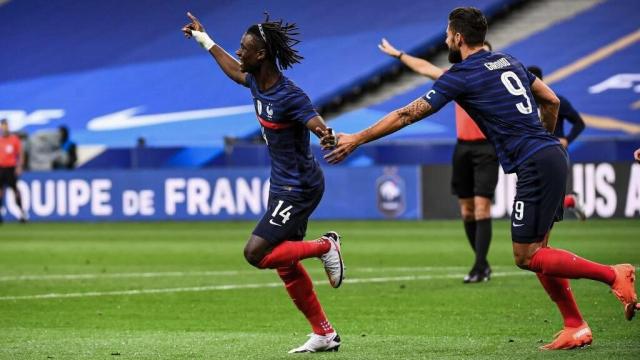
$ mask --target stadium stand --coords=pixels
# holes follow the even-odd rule
[[[578,161],[625,161],[638,145],[640,132],[640,119],[637,114],[640,76],[636,65],[640,62],[640,3],[623,0],[608,0],[591,9],[526,38],[501,51],[511,54],[530,65],[536,64],[546,70],[545,80],[560,94],[571,100],[575,108],[581,112],[587,124],[587,128],[579,140],[570,149],[572,159]],[[426,121],[422,121],[384,139],[386,144],[359,149],[360,154],[351,160],[352,165],[401,163],[406,164],[445,163],[449,161],[455,139],[454,109],[452,103]],[[340,131],[351,132],[359,130],[369,125],[388,112],[404,105],[425,93],[433,83],[429,83],[424,86],[405,92],[379,104],[344,114],[331,121],[331,125]],[[590,31],[595,27],[599,28],[597,32]]]
[[[347,17],[335,17],[324,2],[307,3],[303,12],[298,2],[288,0],[271,3],[267,9],[258,1],[224,1],[213,4],[203,0],[191,1],[187,10],[184,3],[144,0],[132,2],[113,1],[87,2],[73,0],[49,1],[11,1],[0,8],[0,30],[4,34],[3,49],[6,56],[0,59],[0,115],[9,118],[13,129],[33,132],[63,124],[68,125],[80,147],[92,145],[108,149],[134,147],[137,138],[144,135],[149,146],[165,148],[152,166],[198,166],[221,163],[224,152],[224,137],[238,138],[249,137],[258,129],[247,92],[226,79],[207,56],[191,42],[185,41],[178,29],[186,22],[185,11],[190,10],[200,18],[216,41],[230,51],[236,50],[240,35],[249,24],[261,21],[265,9],[275,18],[282,18],[300,24],[303,42],[298,46],[306,61],[288,73],[310,96],[319,107],[396,65],[393,60],[379,55],[375,44],[382,35],[388,36],[405,49],[423,49],[443,40],[443,20],[453,6],[475,5],[490,15],[521,0],[457,0],[445,2],[420,2],[400,0],[393,3],[394,17],[385,16],[390,10],[387,2],[353,1],[340,3],[340,12],[354,15]],[[92,167],[126,167],[132,161],[117,154],[123,150],[115,149],[85,166]],[[191,157],[193,153],[209,155]]]

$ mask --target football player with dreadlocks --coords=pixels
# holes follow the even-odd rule
[[[313,107],[307,95],[281,72],[304,59],[293,46],[301,42],[293,37],[299,35],[297,25],[269,20],[268,14],[264,22],[250,26],[242,36],[240,47],[236,52],[239,61],[228,53],[210,38],[197,18],[188,12],[191,22],[181,29],[187,38],[193,37],[203,48],[211,54],[222,70],[230,79],[250,89],[263,136],[267,144],[271,159],[270,191],[267,211],[253,231],[244,249],[244,256],[250,264],[260,269],[276,269],[294,303],[310,323],[313,331],[308,341],[300,347],[293,349],[289,353],[332,351],[337,351],[341,345],[340,338],[329,322],[313,289],[312,282],[300,260],[320,257],[331,284],[335,289],[341,285],[344,275],[344,264],[342,259],[339,234],[331,230],[315,240],[302,241],[306,233],[308,219],[321,200],[324,190],[324,180],[323,173],[310,148],[310,132],[323,139],[324,147],[335,145],[335,137],[322,118]]]

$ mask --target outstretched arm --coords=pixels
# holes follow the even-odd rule
[[[429,103],[422,98],[418,98],[408,105],[400,109],[395,110],[387,115],[370,127],[355,134],[338,134],[338,142],[336,147],[329,154],[325,155],[325,159],[332,164],[340,163],[343,160],[359,146],[383,137],[395,132],[406,126],[416,122],[435,112]]]
[[[318,115],[314,117],[306,123],[307,128],[317,136],[320,140],[320,144],[323,149],[331,149],[335,147],[337,143],[337,138],[332,128],[327,127],[326,123],[322,117]]]
[[[412,70],[417,73],[435,80],[439,78],[444,72],[444,70],[423,59],[409,55],[397,49],[384,38],[383,38],[378,46],[381,51],[391,56],[399,59],[404,64]]]
[[[560,103],[560,101],[553,91],[542,81],[537,77],[531,86],[531,90],[540,107],[541,119],[544,127],[549,133],[553,134],[554,132],[557,120]]]
[[[208,35],[199,20],[188,11],[187,15],[192,22],[183,27],[182,30],[186,37],[189,38],[193,37],[200,45],[212,55],[225,74],[236,83],[244,85],[246,78],[246,74],[241,71],[239,61],[214,42]]]
[[[571,130],[566,137],[567,142],[569,144],[575,140],[581,132],[585,129],[585,125],[584,121],[580,115],[575,109],[569,101],[563,98],[560,105],[560,112],[564,117],[567,120],[572,124]]]

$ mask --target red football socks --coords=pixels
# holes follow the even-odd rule
[[[612,286],[616,276],[615,272],[612,267],[600,264],[590,261],[564,250],[546,247],[538,250],[533,256],[529,264],[529,269],[537,273],[541,273],[545,275],[562,278],[573,279],[585,278],[599,281]]]
[[[576,206],[575,199],[575,198],[576,197],[567,195],[564,199],[563,206],[565,208],[572,208]]]
[[[322,238],[309,241],[285,241],[276,246],[271,252],[262,259],[258,266],[261,268],[275,268],[288,267],[293,265],[299,261],[307,258],[318,257],[329,251],[331,245],[330,241]]]
[[[284,283],[287,291],[297,307],[305,316],[311,325],[314,333],[320,335],[325,335],[334,331],[325,314],[314,291],[312,282],[306,271],[300,262],[298,262],[288,267],[281,267],[277,269],[278,274]]]
[[[558,307],[563,318],[565,327],[579,327],[584,321],[573,296],[568,279],[560,278],[549,276],[540,273],[536,273],[537,276],[551,300],[555,302]]]

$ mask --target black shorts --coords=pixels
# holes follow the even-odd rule
[[[0,167],[0,189],[4,189],[6,187],[13,188],[11,189],[16,189],[17,185],[17,179],[15,171],[15,167]]]
[[[253,230],[253,234],[263,238],[274,245],[286,240],[300,240],[304,239],[307,227],[308,219],[322,199],[324,189],[324,185],[317,188],[303,192],[269,193],[269,197],[267,210],[260,221]]]
[[[542,241],[555,222],[562,220],[566,181],[569,167],[567,152],[560,146],[551,146],[542,149],[535,153],[515,170],[518,177],[511,221],[512,241],[518,243],[532,243]]]
[[[488,141],[458,141],[455,147],[453,158],[453,164],[451,184],[452,193],[460,198],[471,198],[475,196],[480,196],[488,198],[493,198],[498,179],[498,171],[499,167],[497,158],[494,147]]]

